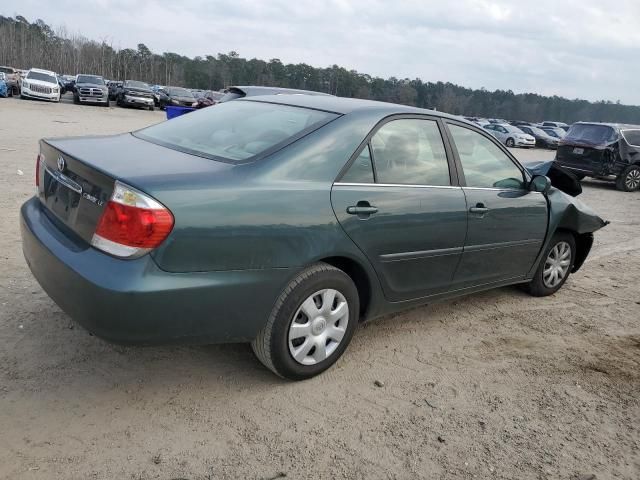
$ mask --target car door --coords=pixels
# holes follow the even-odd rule
[[[468,127],[448,121],[447,126],[458,167],[459,177],[469,210],[467,235],[461,261],[453,282],[453,288],[462,288],[524,277],[531,268],[542,246],[547,231],[548,217],[546,197],[541,193],[528,191],[529,176],[519,164],[506,151],[487,136]]]
[[[356,153],[332,189],[331,199],[336,216],[344,230],[371,262],[379,277],[386,297],[393,302],[422,297],[446,291],[450,286],[462,253],[467,225],[467,214],[464,193],[457,183],[457,177],[450,169],[451,154],[445,146],[441,133],[444,124],[433,118],[423,116],[394,118],[376,128]]]

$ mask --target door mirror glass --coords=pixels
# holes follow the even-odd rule
[[[529,190],[531,191],[538,192],[546,194],[549,190],[551,186],[551,182],[549,178],[545,176],[541,175],[535,175],[532,179],[529,185]]]

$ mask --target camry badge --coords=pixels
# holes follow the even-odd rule
[[[57,167],[60,172],[64,171],[65,167],[66,167],[66,163],[62,156],[59,156],[57,160]]]

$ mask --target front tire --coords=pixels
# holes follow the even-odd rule
[[[621,191],[630,192],[640,189],[640,166],[636,165],[631,165],[626,168],[623,171],[616,179],[616,188]]]
[[[331,367],[340,357],[346,349],[355,331],[359,318],[359,298],[357,289],[350,277],[341,270],[324,263],[317,263],[305,269],[290,282],[279,297],[267,322],[251,345],[256,356],[266,367],[281,377],[292,380],[303,380],[317,375]]]
[[[541,297],[551,295],[557,292],[565,283],[573,269],[576,255],[576,245],[574,236],[566,232],[556,232],[552,238],[535,273],[531,282],[525,286],[526,290],[533,296]]]
[[[515,142],[513,138],[508,138],[506,141],[506,146],[510,148],[516,147],[515,146]]]

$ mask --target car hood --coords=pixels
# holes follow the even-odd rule
[[[175,96],[169,96],[170,99],[179,101],[184,102],[194,102],[197,100],[193,97]]]
[[[50,82],[41,80],[33,79],[27,79],[23,80],[25,81],[30,85],[36,85],[50,87],[54,87],[59,86],[58,83],[54,82]]]
[[[108,88],[104,85],[92,83],[76,83],[76,87],[89,88],[95,88],[106,89]]]
[[[149,89],[133,87],[123,87],[123,90],[126,92],[139,93],[143,93],[151,95],[153,94],[153,91]]]

